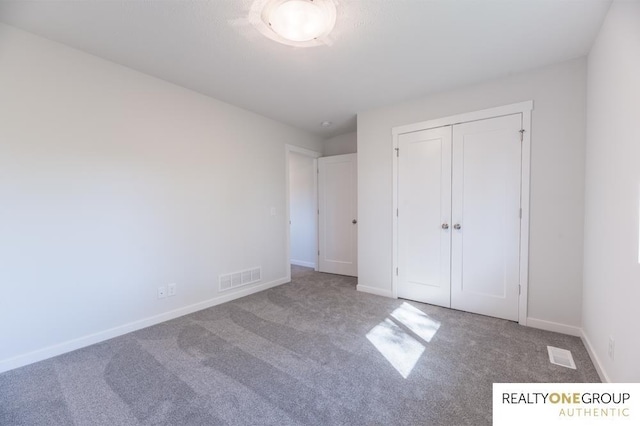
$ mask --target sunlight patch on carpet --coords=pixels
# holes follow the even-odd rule
[[[397,325],[391,319],[386,319],[376,326],[368,333],[366,337],[397,371],[406,379],[409,375],[425,349],[423,345]]]
[[[401,323],[426,342],[430,342],[433,337],[439,329],[441,323],[432,319],[426,314],[408,303],[404,302],[402,305],[392,312],[391,316]]]

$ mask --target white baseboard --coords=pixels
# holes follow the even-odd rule
[[[570,335],[580,337],[597,372],[602,382],[607,383],[611,382],[600,360],[596,354],[588,337],[582,328],[533,318],[527,318],[527,323],[526,325],[531,327]]]
[[[375,287],[371,287],[363,285],[358,284],[356,288],[358,292],[359,291],[385,297],[393,298],[393,294],[391,290],[387,290],[381,289]]]
[[[291,259],[290,262],[293,265],[301,266],[303,267],[316,268],[316,264],[314,262],[310,262],[298,260]]]
[[[585,347],[593,363],[600,378],[603,383],[610,383],[611,381],[593,347],[589,339],[584,330],[581,330],[581,334],[580,336]]]
[[[527,319],[526,326],[544,330],[556,332],[573,336],[580,337],[582,334],[582,329],[579,327],[549,321],[528,317]]]
[[[6,359],[0,361],[0,373],[50,358],[107,340],[141,329],[230,301],[290,282],[290,278],[284,277],[273,281],[246,288],[230,293],[160,314],[109,329],[74,339],[31,352]]]

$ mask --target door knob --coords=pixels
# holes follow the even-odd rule
[[[355,219],[353,219],[352,222],[352,224],[357,224],[357,220]]]
[[[449,225],[447,223],[443,223],[441,226],[441,228],[445,230],[449,229]]]
[[[454,227],[454,229],[458,230],[461,229],[461,225],[459,224],[455,224]]]

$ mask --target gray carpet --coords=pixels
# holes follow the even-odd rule
[[[294,266],[291,283],[0,375],[0,425],[435,425],[490,425],[492,382],[596,382],[599,378],[579,338],[522,327],[512,322],[401,300],[396,300],[355,292],[356,279],[318,273]],[[549,364],[546,345],[572,350],[577,371]]]

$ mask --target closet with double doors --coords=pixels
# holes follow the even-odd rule
[[[395,199],[395,262],[394,293],[398,297],[514,321],[521,319],[521,304],[526,310],[526,295],[522,299],[523,283],[525,291],[528,248],[529,139],[527,133],[532,103],[524,103],[450,118],[451,124],[439,120],[394,129],[395,159],[394,169]]]

